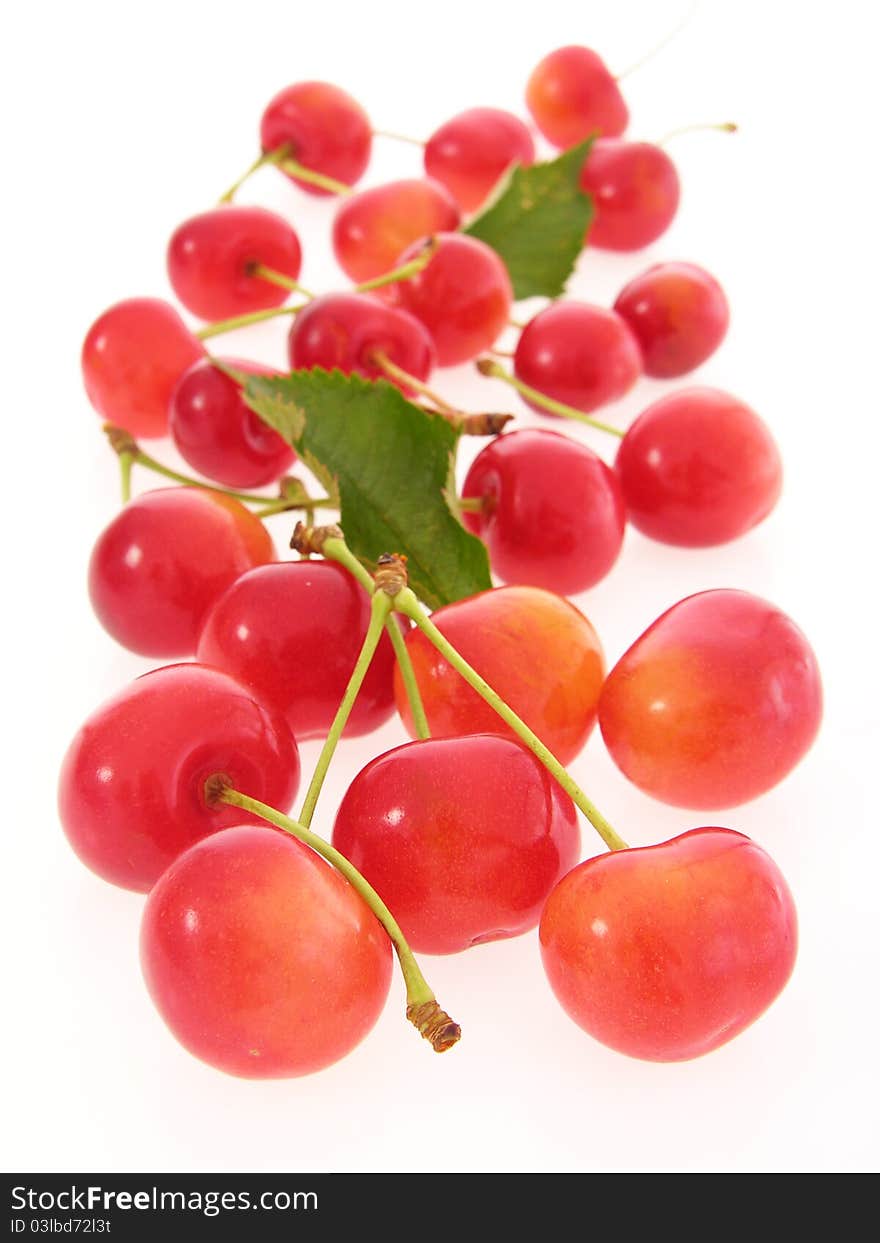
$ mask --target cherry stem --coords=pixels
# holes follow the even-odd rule
[[[423,610],[411,589],[405,588],[394,597],[393,606],[416,624],[445,659],[514,731],[523,743],[547,769],[569,795],[598,833],[610,850],[628,849],[627,845],[581,789],[560,762],[539,738],[472,667],[449,642]]]
[[[307,289],[294,279],[278,271],[260,263],[255,263],[247,269],[250,276],[260,278],[277,286],[300,293],[309,300],[314,300],[317,295]]]
[[[263,506],[266,512],[279,512],[283,510],[309,509],[332,505],[331,498],[308,498],[307,502],[287,496],[273,498],[262,494],[243,492],[224,488],[171,469],[144,452],[129,433],[110,424],[105,424],[103,429],[112,447],[119,456],[123,482],[123,501],[130,498],[130,475],[132,466],[136,464],[184,486],[193,487],[221,494],[242,502]]]
[[[412,259],[399,267],[355,286],[355,292],[362,293],[406,280],[420,273],[431,261],[439,245],[438,237],[430,236]]]
[[[524,383],[491,358],[478,359],[475,365],[480,374],[501,380],[517,390],[521,395],[549,412],[578,421],[619,438],[624,438],[625,432],[611,425],[594,418],[573,407],[557,401]]]
[[[415,146],[424,147],[426,144],[425,140],[421,140],[395,131],[384,129],[374,129],[372,134],[376,137],[380,137],[385,138]]]
[[[348,195],[352,193],[351,186],[319,172],[308,168],[286,155],[276,161],[280,169],[285,173],[301,181],[308,183],[337,195]]]
[[[429,1041],[436,1052],[444,1052],[460,1039],[461,1029],[440,1008],[399,925],[387,906],[369,883],[345,856],[303,824],[294,820],[273,808],[226,785],[218,789],[211,784],[209,788],[209,800],[241,808],[290,834],[324,858],[344,877],[364,901],[388,934],[397,955],[406,986],[407,1017]]]
[[[123,505],[127,504],[131,498],[131,479],[132,469],[135,458],[131,451],[123,450],[118,456],[120,469],[121,497]]]
[[[385,627],[385,623],[391,611],[391,598],[383,591],[376,591],[372,597],[370,622],[357,661],[318,759],[298,821],[307,828],[311,825],[318,798],[331,761]]]
[[[692,133],[712,131],[726,133],[737,133],[739,126],[733,122],[726,122],[722,123],[703,123],[691,124],[673,129],[656,141],[655,145],[661,147],[680,136]]]
[[[322,508],[334,508],[332,499],[327,497],[313,498],[307,500],[296,500],[286,497],[280,497],[253,511],[256,517],[262,518],[283,512],[290,512],[294,510],[304,510],[311,520],[315,509]]]
[[[639,69],[650,61],[672,41],[690,22],[699,6],[700,0],[694,0],[682,18],[665,36],[637,61],[615,76],[615,80],[619,81]]]
[[[247,180],[260,168],[269,165],[277,165],[290,154],[289,144],[285,144],[275,150],[261,153],[248,168],[219,199],[220,204],[232,202],[236,193]]]
[[[451,416],[457,417],[462,413],[453,407],[420,380],[393,362],[383,350],[377,348],[371,351],[370,358],[391,378],[426,397],[432,402],[439,412]]]
[[[197,339],[203,340],[274,318],[287,315],[295,315],[309,304],[307,302],[293,305],[288,305],[256,311],[206,325],[200,329],[196,330],[194,334]]]
[[[481,496],[477,496],[467,497],[461,496],[456,498],[458,507],[462,512],[481,513],[485,506],[485,498]]]
[[[386,621],[386,630],[389,635],[404,685],[417,736],[421,741],[431,737],[430,729],[408,648],[398,625],[391,616]],[[329,538],[324,541],[322,551],[325,557],[345,567],[371,596],[376,590],[375,582],[367,570],[354,555],[342,538]]]

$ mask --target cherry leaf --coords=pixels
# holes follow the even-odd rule
[[[455,512],[454,467],[459,433],[447,420],[406,400],[396,387],[382,380],[373,382],[355,376],[313,368],[280,378],[256,375],[244,377],[244,396],[253,410],[295,448],[303,462],[339,501],[340,521],[349,548],[371,570],[382,552],[404,553],[407,557],[410,586],[432,609],[492,587],[485,545],[462,526]]]
[[[517,300],[535,296],[557,297],[562,294],[584,244],[585,235],[593,215],[592,197],[580,189],[580,173],[592,143],[591,139],[574,146],[552,161],[525,167],[514,167],[484,210],[464,228],[464,232],[487,243],[501,256],[509,272]]]

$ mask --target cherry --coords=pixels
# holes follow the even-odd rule
[[[516,936],[537,925],[545,900],[555,884],[578,860],[580,842],[574,805],[535,757],[518,742],[492,735],[413,741],[376,758],[357,775],[342,800],[334,825],[333,843],[386,899],[412,948],[425,953],[451,954],[479,943]]]
[[[224,669],[285,715],[297,739],[326,735],[350,677],[369,623],[371,605],[365,592],[345,569],[329,561],[305,561],[268,564],[240,576],[217,602],[206,617],[198,645],[198,660]],[[366,733],[378,727],[393,713],[394,699],[392,680],[393,650],[387,635],[383,635],[345,730],[345,737]]]
[[[629,121],[628,109],[614,78],[598,55],[586,47],[569,45],[555,50],[542,59],[531,74],[526,89],[526,103],[536,125],[546,139],[559,148],[569,147],[597,133],[614,137],[623,133]]]
[[[407,373],[423,381],[431,374],[436,357],[433,341],[427,330],[418,319],[399,307],[391,306],[370,294],[336,293],[316,298],[297,314],[289,333],[288,352],[291,367],[295,369],[316,367],[358,374],[368,379],[389,378],[378,357],[384,355]]]
[[[680,195],[680,184],[675,165],[663,149],[655,144],[627,142],[609,139],[595,141],[582,168],[580,183],[582,189],[593,196],[595,214],[587,233],[586,243],[597,248],[619,251],[634,251],[649,245],[666,231],[677,211]]]
[[[430,618],[444,636],[565,765],[581,751],[595,723],[597,705],[604,674],[604,662],[600,642],[592,625],[569,601],[542,589],[526,586],[505,586],[439,608]],[[492,733],[513,736],[513,732],[433,647],[422,631],[412,630],[406,640],[432,734],[441,735]],[[414,733],[412,718],[399,669],[395,669],[395,693],[399,710],[408,731]]]
[[[768,602],[741,590],[711,590],[687,597],[665,612],[627,651],[608,675],[598,707],[602,735],[615,763],[641,790],[676,806],[707,809],[731,807],[757,797],[781,781],[809,749],[818,731],[822,712],[822,690],[816,657],[803,634],[785,614]]]
[[[481,509],[463,512],[464,524],[487,543],[494,572],[505,581],[548,588],[564,595],[576,594],[594,585],[606,575],[616,560],[622,544],[626,517],[620,487],[614,474],[592,450],[556,432],[526,429],[491,440],[474,461],[464,481],[463,497],[481,499]]]
[[[301,246],[296,232],[282,217],[262,207],[224,204],[185,220],[172,234],[167,251],[167,269],[170,282],[178,299],[192,313],[205,320],[219,320],[281,305],[289,296],[289,290],[261,277],[256,270],[261,265],[296,281],[301,269]]]
[[[425,172],[446,187],[464,212],[474,212],[480,207],[511,165],[530,166],[535,160],[535,149],[533,139],[526,125],[515,115],[497,108],[477,107],[462,112],[439,127],[427,141],[424,151]]]
[[[150,995],[172,1033],[188,1051],[217,1069],[246,1078],[292,1077],[314,1072],[342,1058],[369,1033],[383,1009],[390,986],[392,966],[390,940],[356,891],[315,853],[282,832],[267,828],[229,828],[200,842],[178,858],[157,882],[145,904],[140,941],[142,967]]]
[[[205,349],[169,303],[153,298],[132,298],[115,304],[102,314],[89,329],[82,348],[81,364],[84,383],[90,401],[101,417],[136,436],[146,438],[163,436],[167,430],[169,398],[179,377],[189,366],[205,355]]]
[[[349,278],[358,283],[368,281],[391,270],[402,252],[419,239],[440,232],[457,230],[462,216],[455,201],[443,185],[427,179],[406,179],[370,188],[342,199],[333,222],[333,248],[338,263]]]
[[[792,896],[779,869],[767,853],[743,835],[727,829],[704,826],[651,847],[615,851],[586,861],[565,876],[550,895],[540,922],[542,960],[554,992],[569,1016],[597,1040],[629,1056],[655,1061],[680,1061],[700,1056],[729,1041],[762,1014],[781,992],[793,969],[797,946],[797,920]]]
[[[152,490],[127,503],[98,538],[91,556],[88,574],[89,596],[100,623],[120,644],[140,654],[159,657],[189,656],[194,653],[201,623],[210,606],[239,574],[274,557],[272,542],[262,522],[231,497],[205,489],[176,487]]]
[[[648,536],[674,545],[712,546],[736,539],[765,518],[773,510],[782,488],[782,466],[778,449],[766,425],[746,404],[722,392],[708,388],[691,388],[670,395],[649,406],[629,428],[618,450],[616,466],[631,522]]]
[[[189,663],[162,667],[139,678],[94,711],[74,737],[63,762],[59,786],[59,808],[63,828],[79,858],[96,873],[116,885],[147,892],[169,864],[195,841],[228,825],[254,822],[255,818],[232,806],[208,806],[203,786],[213,774],[221,772],[256,798],[288,809],[297,793],[300,770],[297,747],[282,716],[256,701],[242,685],[218,670]]]
[[[521,333],[515,350],[514,371],[519,380],[556,400],[586,413],[626,395],[641,373],[641,357],[637,341],[624,321],[612,310],[583,302],[561,301],[552,304],[532,318]],[[541,413],[548,412],[525,397],[527,404]]]
[[[233,489],[259,487],[276,480],[287,471],[295,459],[295,454],[285,441],[246,405],[239,383],[216,366],[213,360],[202,359],[184,373],[173,392],[170,405],[169,430],[180,453],[190,466],[206,477]],[[219,360],[235,370],[254,375],[279,375],[283,373],[254,362],[227,358]]]
[[[491,346],[508,323],[514,293],[507,270],[497,253],[478,239],[454,233],[444,233],[437,235],[438,243],[436,252],[423,271],[395,286],[400,305],[418,318],[430,333],[436,346],[438,362],[443,367],[467,361]],[[416,257],[424,245],[420,241],[401,255],[398,262],[404,263]]]
[[[305,81],[287,87],[274,96],[263,113],[260,130],[263,152],[273,152],[284,146],[288,147],[291,158],[308,169],[348,185],[353,185],[366,170],[371,153],[372,131],[369,119],[359,104],[343,90],[329,83],[318,81]],[[318,196],[333,192],[303,180],[290,173],[290,178],[304,191]]]
[[[627,323],[639,342],[645,373],[656,378],[677,377],[695,369],[717,349],[726,334],[729,321],[729,307],[721,285],[707,272],[693,263],[668,262],[655,265],[627,284],[618,296],[613,308]]]

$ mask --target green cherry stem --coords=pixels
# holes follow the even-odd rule
[[[431,737],[430,729],[409,652],[403,635],[393,617],[386,618],[386,627],[402,677],[417,737],[421,740]],[[350,550],[343,539],[330,537],[323,541],[322,554],[346,568],[371,596],[376,590],[375,583],[370,574]]]
[[[204,340],[267,320],[281,316],[290,315],[295,315],[306,306],[308,302],[292,305],[288,305],[256,311],[206,325],[194,333],[197,339]]]
[[[389,357],[386,352],[379,348],[371,350],[370,357],[371,361],[375,362],[387,376],[430,400],[439,412],[451,416],[459,416],[459,412],[420,380],[393,362]]]
[[[254,263],[248,269],[248,275],[257,277],[282,288],[299,293],[310,301],[315,299],[316,295],[304,287],[297,281],[278,271],[260,263]]]
[[[430,262],[437,250],[439,243],[435,236],[430,236],[412,259],[397,268],[355,286],[355,292],[362,293],[406,280],[420,273]]]
[[[351,186],[304,166],[295,159],[285,156],[276,161],[280,169],[285,173],[301,181],[309,183],[336,195],[348,195],[352,193]]]
[[[132,469],[134,462],[134,457],[131,451],[123,450],[118,455],[120,471],[121,497],[123,505],[127,504],[131,498],[131,479]]]
[[[387,906],[369,883],[346,857],[300,822],[295,821],[277,810],[226,785],[209,783],[208,801],[222,802],[249,812],[285,831],[312,849],[330,863],[351,885],[368,906],[387,933],[397,955],[406,986],[407,1016],[437,1053],[445,1051],[460,1040],[461,1030],[439,1006],[401,929]]]
[[[558,401],[525,384],[492,359],[483,358],[474,363],[481,375],[501,380],[515,389],[524,397],[552,413],[577,421],[622,439],[626,433],[617,428],[592,417],[575,408]]]
[[[699,123],[678,127],[666,133],[663,137],[656,141],[655,145],[662,147],[672,140],[691,133],[712,131],[726,133],[737,133],[739,126],[733,122],[723,123]]]
[[[229,188],[219,199],[220,204],[232,202],[236,193],[251,176],[262,167],[270,165],[277,165],[290,154],[290,149],[288,145],[284,145],[272,151],[261,153],[248,168]]]
[[[392,130],[382,129],[373,129],[374,136],[421,147],[426,145],[425,141]]]
[[[467,497],[461,496],[456,498],[458,507],[463,512],[479,513],[483,511],[485,503],[484,497],[479,496]]]
[[[514,416],[508,413],[466,413],[453,407],[421,381],[397,365],[380,348],[370,351],[370,359],[390,378],[411,389],[434,404],[430,407],[423,405],[419,407],[431,414],[438,415],[448,422],[462,435],[487,436],[497,435]]]
[[[514,731],[524,744],[556,779],[597,831],[610,850],[628,849],[627,845],[581,789],[560,762],[537,736],[464,659],[445,637],[423,610],[411,589],[405,588],[394,597],[393,607],[414,622],[447,661]]]
[[[385,627],[385,623],[391,611],[391,598],[383,591],[376,591],[372,597],[370,622],[354,669],[318,759],[299,817],[299,823],[309,829],[326,774],[336,748]]]

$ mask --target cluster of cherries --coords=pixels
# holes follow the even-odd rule
[[[657,1061],[695,1057],[727,1041],[768,1007],[789,977],[796,951],[795,905],[779,871],[764,850],[732,830],[704,826],[652,847],[630,850],[563,767],[579,754],[597,721],[614,762],[644,792],[684,809],[727,809],[759,796],[786,776],[811,745],[822,715],[818,664],[803,634],[778,608],[742,590],[703,591],[672,606],[606,671],[600,641],[588,619],[566,598],[598,582],[616,562],[627,519],[650,537],[677,545],[717,545],[742,535],[772,510],[781,489],[780,457],[766,425],[742,401],[708,388],[685,389],[655,402],[623,435],[591,414],[629,390],[640,374],[669,378],[689,373],[720,345],[729,311],[719,283],[692,263],[659,263],[625,286],[611,309],[567,299],[553,302],[522,328],[508,373],[492,347],[509,323],[514,291],[499,254],[458,227],[492,197],[510,167],[535,161],[533,134],[517,116],[476,108],[454,117],[423,144],[426,177],[350,193],[367,166],[374,132],[363,109],[337,86],[305,81],[280,92],[262,115],[260,165],[274,165],[308,193],[338,196],[332,245],[354,289],[316,297],[300,286],[301,242],[287,220],[267,210],[226,201],[180,225],[168,245],[168,274],[179,303],[206,326],[193,332],[168,302],[138,297],[110,307],[88,331],[82,356],[85,385],[127,472],[137,461],[182,483],[130,499],[97,540],[89,570],[90,598],[105,629],[132,652],[175,661],[136,680],[88,718],[68,749],[60,780],[61,821],[78,856],[108,881],[147,893],[141,952],[148,987],[164,1019],[186,1047],[218,1068],[244,1076],[301,1075],[339,1059],[368,1033],[390,989],[392,944],[406,979],[409,1017],[438,1050],[460,1034],[429,991],[412,951],[444,954],[539,927],[543,961],[553,989],[575,1022],[616,1050]],[[262,517],[327,498],[301,498],[288,475],[295,453],[244,401],[242,375],[274,372],[253,360],[210,357],[205,340],[274,315],[290,315],[290,367],[335,369],[392,384],[442,415],[460,415],[426,385],[434,368],[475,360],[481,373],[511,382],[535,410],[592,423],[621,438],[614,467],[561,431],[535,429],[500,434],[474,460],[457,503],[463,522],[486,541],[493,570],[505,585],[425,614],[393,556],[372,578],[352,556],[338,527],[299,529],[300,561],[278,561]],[[567,46],[542,59],[527,84],[527,106],[542,136],[561,149],[593,137],[580,182],[595,204],[588,244],[633,251],[660,237],[678,207],[679,179],[663,147],[622,139],[629,117],[616,80],[592,50]],[[397,710],[414,740],[369,762],[343,796],[329,844],[309,827],[338,736],[369,733]],[[300,815],[288,818],[301,778],[296,739],[326,738]],[[187,479],[150,458],[137,441],[169,434],[200,480]],[[579,807],[611,850],[580,865]],[[278,498],[248,491],[280,481]]]

